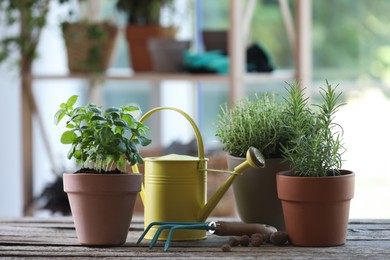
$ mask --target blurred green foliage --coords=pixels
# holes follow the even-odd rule
[[[314,77],[323,78],[327,75],[331,77],[335,74],[339,77],[347,79],[368,78],[380,81],[385,84],[390,85],[390,31],[387,27],[390,23],[390,1],[386,0],[313,0],[312,5],[313,28],[312,33]],[[261,44],[269,53],[276,68],[285,69],[292,68],[294,63],[293,56],[289,47],[282,17],[277,0],[258,0],[251,26],[251,41]],[[217,1],[203,1],[203,11],[202,15],[204,28],[213,29],[228,29],[229,5],[229,0],[219,0]],[[295,1],[289,0],[290,9],[295,18]]]

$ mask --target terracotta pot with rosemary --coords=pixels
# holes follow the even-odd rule
[[[348,170],[342,170],[342,156],[344,149],[342,137],[343,131],[340,125],[334,122],[335,114],[342,105],[339,101],[341,94],[336,92],[336,88],[326,81],[325,86],[320,92],[323,103],[310,106],[307,99],[299,88],[297,83],[291,84],[286,100],[289,108],[286,112],[290,136],[290,144],[282,148],[285,160],[293,167],[290,171],[281,172],[277,174],[277,183],[278,195],[282,202],[286,230],[291,244],[301,246],[333,246],[345,244],[349,213],[350,201],[353,197],[355,174]]]
[[[137,145],[147,146],[151,141],[146,136],[147,127],[133,117],[132,113],[138,111],[139,107],[131,106],[112,107],[104,110],[95,104],[88,104],[84,106],[73,107],[79,97],[71,96],[66,103],[62,103],[59,110],[55,115],[55,121],[57,125],[64,117],[67,117],[66,126],[67,130],[61,135],[61,143],[71,145],[68,155],[68,159],[74,158],[83,168],[74,173],[67,173],[63,174],[64,190],[68,195],[72,214],[79,242],[84,245],[103,246],[119,245],[125,243],[131,220],[136,197],[141,188],[142,176],[138,174],[132,174],[126,173],[126,165],[132,165],[143,162],[138,150]]]
[[[287,145],[289,141],[287,137],[290,136],[284,122],[286,106],[281,98],[279,98],[275,95],[266,93],[261,95],[256,94],[251,97],[247,97],[237,102],[230,108],[226,105],[222,107],[222,111],[218,118],[216,135],[220,140],[223,145],[223,149],[228,153],[227,157],[228,167],[230,170],[245,160],[245,153],[248,148],[252,146],[260,150],[265,158],[265,168],[259,169],[247,169],[244,174],[238,177],[233,184],[233,189],[236,208],[241,220],[248,223],[262,223],[274,226],[280,230],[284,230],[284,221],[281,203],[277,196],[276,181],[276,173],[282,171],[290,169],[288,163],[283,163],[282,158],[281,145]]]

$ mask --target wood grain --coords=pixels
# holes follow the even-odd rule
[[[299,259],[360,259],[364,258],[375,259],[390,259],[390,220],[373,220],[351,221],[348,229],[347,244],[336,247],[319,247],[321,248],[285,246],[280,247],[269,244],[265,244],[259,247],[233,247],[231,252],[222,252],[221,246],[228,242],[229,237],[221,237],[209,234],[206,240],[186,242],[173,242],[168,252],[163,251],[164,241],[158,242],[154,249],[148,249],[150,240],[145,240],[139,245],[135,244],[143,230],[142,218],[134,218],[128,234],[126,245],[116,247],[90,247],[82,246],[78,243],[72,219],[67,217],[63,218],[38,219],[32,218],[10,219],[0,218],[0,259],[27,258],[33,259],[52,258],[65,258],[69,259],[88,258],[127,258],[131,257],[138,258],[148,257],[189,259],[220,258],[234,259],[241,258]],[[222,219],[228,222],[229,219]]]

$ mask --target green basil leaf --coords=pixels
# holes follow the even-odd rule
[[[117,145],[116,147],[120,152],[125,153],[127,149],[125,142],[124,143],[121,139],[120,141]]]
[[[75,132],[71,131],[66,131],[62,134],[61,139],[61,143],[66,144],[72,144],[75,139],[77,138],[77,134]]]
[[[73,155],[77,160],[81,160],[82,158],[82,154],[84,153],[80,150],[75,150],[74,154]]]
[[[68,122],[72,121],[77,122],[81,121],[82,119],[80,116],[80,114],[76,114],[70,118]]]
[[[128,112],[139,111],[140,109],[139,107],[135,106],[123,106],[121,107],[124,111]]]
[[[99,132],[98,137],[99,135],[99,141],[100,139],[102,144],[106,144],[110,143],[110,141],[112,138],[113,134],[110,128],[105,127]]]
[[[123,114],[122,117],[122,119],[128,123],[129,127],[133,127],[135,121],[136,121],[132,115],[128,114]]]
[[[146,146],[150,144],[152,141],[152,140],[147,138],[143,136],[139,136],[138,138],[140,142],[140,143],[142,146]]]
[[[106,116],[111,119],[115,119],[120,118],[120,113],[116,112],[112,112],[110,113],[106,113]]]
[[[114,120],[114,125],[121,127],[129,127],[128,123],[124,120],[122,119],[118,119],[120,118]]]
[[[114,114],[112,113],[120,115],[122,113],[122,109],[117,107],[112,107],[107,109],[106,108],[105,113],[110,114]]]
[[[96,105],[92,105],[87,108],[87,112],[92,112],[96,114],[100,114],[98,115],[102,114],[102,113],[101,109],[95,106]]]
[[[74,95],[72,96],[68,99],[68,100],[66,104],[67,107],[70,108],[76,103],[78,99],[78,95]]]
[[[106,118],[100,115],[95,115],[90,119],[93,121],[102,120],[100,121],[105,121],[106,119]]]
[[[66,114],[66,110],[63,108],[58,111],[57,112],[55,115],[54,120],[55,118],[55,124],[58,125],[58,124]]]
[[[70,160],[74,154],[76,147],[75,145],[72,145],[69,151],[68,150],[67,158]]]
[[[138,153],[138,151],[137,147],[133,141],[129,141],[128,143],[129,149],[133,152],[134,152]]]
[[[135,155],[137,162],[137,163],[142,164],[144,163],[144,161],[141,156],[138,155],[140,154],[135,154]]]

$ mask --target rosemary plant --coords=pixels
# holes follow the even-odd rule
[[[342,164],[341,156],[345,151],[342,141],[343,131],[342,127],[334,122],[334,115],[343,104],[338,103],[341,93],[336,93],[337,86],[334,87],[326,81],[325,88],[321,88],[320,93],[322,100],[322,104],[315,104],[314,107],[319,109],[313,109],[309,106],[307,98],[304,97],[303,91],[299,89],[298,83],[291,84],[285,99],[288,108],[286,111],[286,126],[291,130],[287,131],[292,135],[288,138],[291,140],[288,146],[282,144],[282,148],[284,159],[291,164],[292,170],[294,175],[303,176],[320,176],[339,175],[339,170]]]
[[[276,96],[266,93],[261,95],[255,94],[251,100],[247,97],[234,104],[233,108],[228,108],[227,104],[221,106],[221,114],[218,115],[216,136],[218,137],[224,146],[223,149],[234,156],[240,157],[244,157],[247,150],[250,146],[254,146],[260,150],[266,158],[282,158],[280,144],[287,144],[286,133],[286,128],[284,127],[285,105],[277,100]]]
[[[123,172],[125,172],[127,162],[131,165],[144,162],[138,151],[137,145],[145,146],[151,143],[150,139],[146,138],[145,133],[149,129],[131,115],[132,112],[140,110],[138,107],[132,106],[111,107],[104,111],[99,107],[94,104],[89,104],[79,107],[73,107],[79,96],[71,96],[66,103],[62,103],[59,110],[55,115],[55,123],[58,124],[65,116],[69,118],[66,124],[67,130],[61,135],[61,143],[71,145],[68,155],[68,159],[75,158],[78,163],[82,164],[82,168],[89,168],[90,164],[97,172],[107,172],[113,170],[113,167],[121,167]]]

